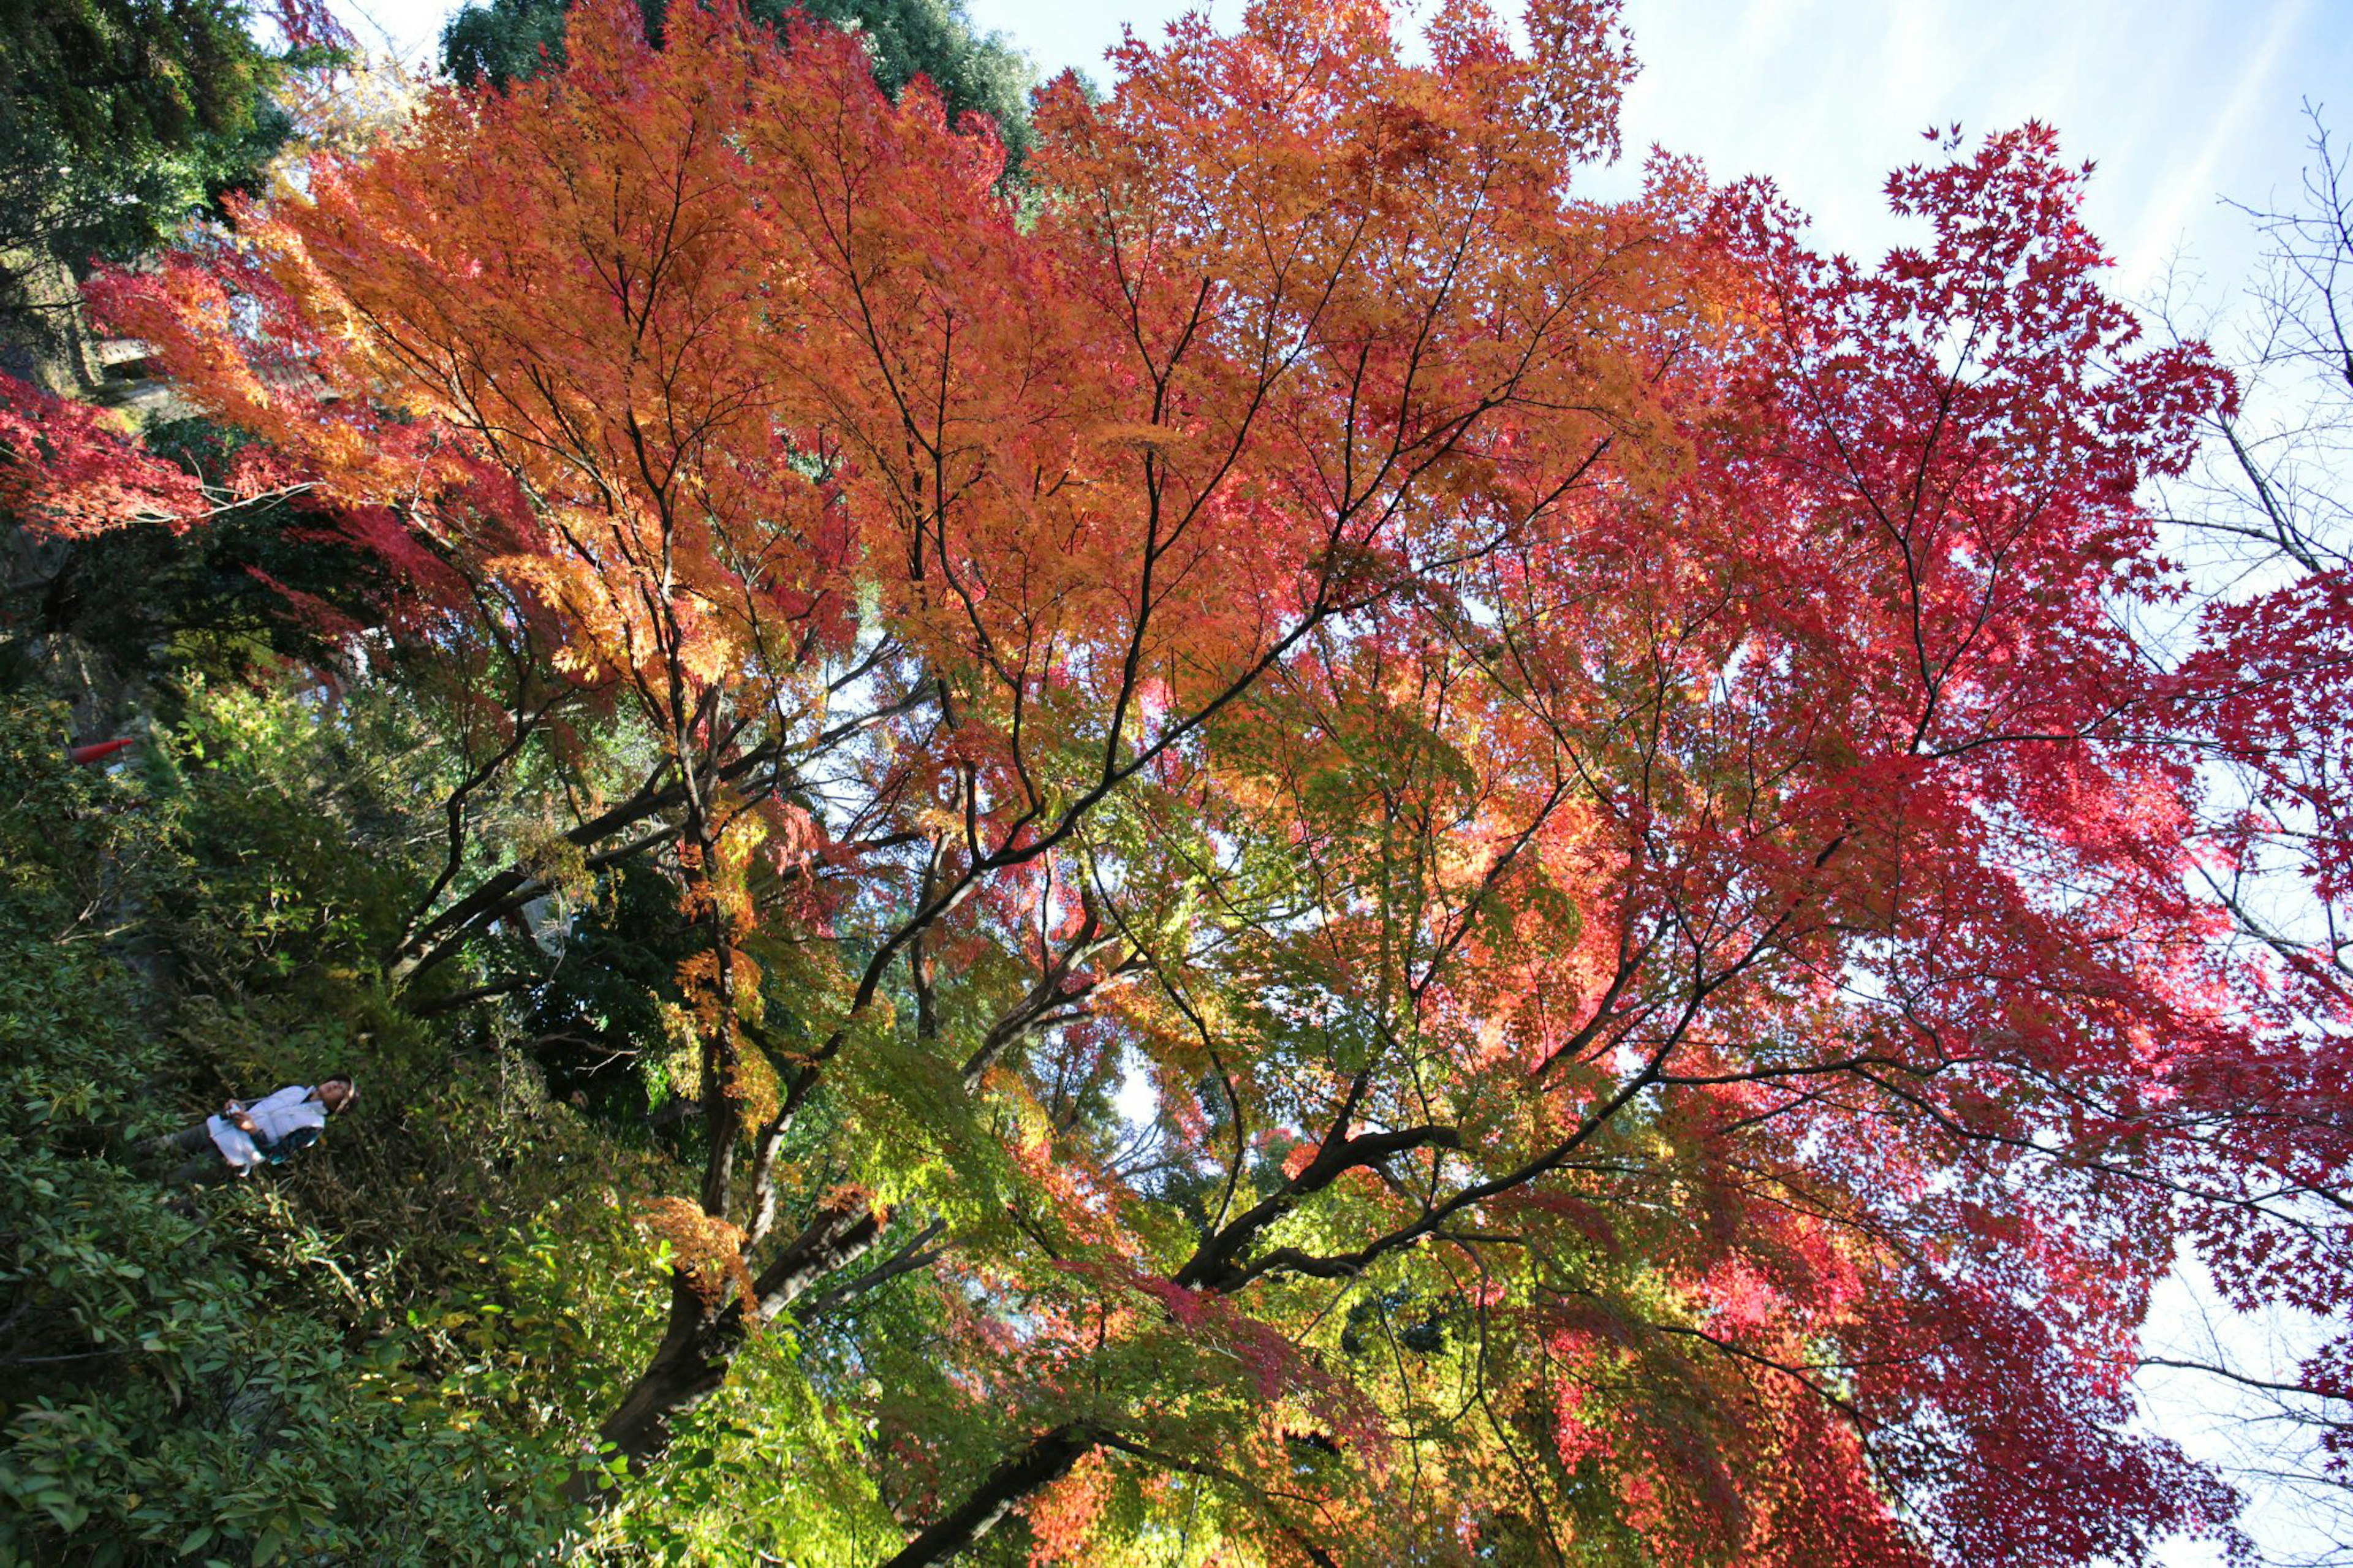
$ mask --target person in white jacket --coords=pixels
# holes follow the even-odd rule
[[[215,1182],[242,1176],[264,1163],[279,1163],[289,1154],[319,1140],[330,1117],[348,1107],[355,1098],[355,1085],[348,1075],[336,1075],[311,1086],[289,1085],[254,1102],[227,1100],[219,1113],[178,1132],[152,1141],[148,1147],[157,1152],[185,1157],[168,1177],[174,1184]]]

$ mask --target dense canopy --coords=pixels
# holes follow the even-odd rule
[[[1000,127],[839,27],[709,4],[585,0],[535,74],[488,63],[362,153],[319,156],[295,192],[91,294],[208,424],[180,458],[24,396],[0,417],[8,505],[29,532],[88,549],[129,528],[270,541],[280,651],[238,679],[310,691],[229,740],[156,742],[157,769],[332,744],[354,773],[316,858],[381,843],[367,878],[289,871],[289,984],[310,986],[415,1083],[480,1052],[537,1096],[509,1152],[454,1183],[497,1276],[432,1418],[511,1445],[471,1472],[486,1514],[580,1549],[740,1562],[2079,1563],[2141,1561],[2175,1531],[2230,1539],[2231,1491],[2131,1416],[2148,1293],[2191,1246],[2245,1299],[2342,1300],[2341,994],[2289,943],[2251,947],[2215,895],[2214,756],[2292,787],[2262,742],[2341,641],[2342,584],[2316,572],[2290,616],[2220,605],[2189,656],[2163,658],[2136,626],[2187,593],[2142,502],[2238,395],[2203,347],[2146,340],[2076,216],[2083,175],[2033,124],[1896,174],[1888,193],[1920,237],[1874,268],[1816,255],[1777,195],[1656,153],[1636,199],[1585,197],[1634,62],[1606,0],[1533,0],[1524,36],[1472,4],[1439,6],[1411,46],[1374,0],[1258,0],[1229,33],[1198,16],[1122,48],[1105,97],[1068,77],[1040,90],[1018,189]],[[433,1360],[358,1312],[347,1337],[401,1366]],[[199,690],[182,731],[225,723]]]

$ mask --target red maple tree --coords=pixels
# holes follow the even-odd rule
[[[878,1413],[906,1564],[944,1561],[1024,1505],[1041,1552],[1184,1510],[1308,1562],[1653,1557],[1788,1563],[2138,1561],[2168,1530],[2224,1528],[2228,1493],[2127,1420],[2140,1316],[2223,1158],[2183,1109],[2277,1046],[2187,872],[2197,781],[2116,607],[2169,591],[2137,489],[2179,465],[2227,383],[2198,350],[2143,346],[2075,213],[2080,176],[2032,125],[1891,184],[1928,238],[1872,268],[1814,256],[1773,195],[1661,158],[1637,201],[1580,199],[1574,170],[1609,150],[1628,60],[1607,4],[1538,4],[1524,55],[1475,7],[1442,8],[1413,64],[1377,5],[1286,0],[1124,48],[1112,97],[1049,89],[1027,211],[985,126],[949,127],[923,87],[887,101],[853,39],[797,25],[773,37],[726,5],[674,7],[655,49],[627,3],[583,8],[566,67],[501,94],[443,93],[400,141],[313,170],[307,196],[243,216],[240,246],[111,284],[109,306],[215,412],[266,441],[316,516],[412,584],[403,633],[518,671],[449,815],[449,858],[386,969],[428,1004],[484,930],[557,882],[544,852],[485,870],[464,807],[550,725],[593,704],[651,757],[562,835],[579,873],[661,852],[705,941],[678,973],[709,1156],[696,1194],[658,1212],[674,1266],[661,1343],[602,1436],[641,1468],[767,1321],[806,1323],[891,1279],[926,1279],[950,1374]]]

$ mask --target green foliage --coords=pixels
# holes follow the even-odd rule
[[[486,944],[502,961],[547,972],[510,1027],[481,1016],[437,1025],[391,998],[375,962],[430,874],[430,813],[455,775],[430,709],[383,684],[339,699],[206,676],[180,666],[170,710],[134,765],[101,772],[64,763],[65,710],[18,697],[0,727],[0,1089],[10,1110],[0,1150],[0,1559],[47,1563],[748,1563],[763,1550],[808,1563],[861,1564],[896,1528],[871,1478],[871,1411],[839,1394],[863,1385],[870,1356],[911,1389],[941,1382],[939,1363],[921,1364],[932,1305],[884,1291],[802,1332],[764,1331],[724,1393],[685,1423],[667,1479],[588,1531],[557,1496],[575,1458],[649,1352],[666,1278],[659,1248],[637,1225],[638,1205],[679,1180],[670,1154],[642,1132],[641,1074],[617,1100],[592,1076],[543,1085],[544,1036],[590,1025],[612,1046],[644,1037],[671,997],[676,897],[663,878],[632,870],[580,904],[557,957],[520,938]],[[340,1068],[356,1074],[362,1099],[319,1149],[262,1176],[190,1197],[162,1189],[138,1140],[192,1121],[200,1106]],[[812,1166],[804,1185],[845,1173]],[[597,1094],[575,1110],[575,1081]]]
[[[976,111],[993,120],[1017,168],[1032,141],[1028,100],[1035,77],[1029,60],[1001,34],[977,35],[961,0],[807,0],[799,5],[811,18],[857,31],[867,40],[878,85],[894,97],[917,76],[927,78],[940,93],[952,120]],[[461,83],[488,81],[499,87],[537,72],[543,55],[560,62],[564,58],[566,0],[493,0],[467,5],[447,24],[442,37],[444,69]],[[752,0],[750,10],[756,20],[775,23],[794,7],[781,0]],[[649,26],[659,27],[663,0],[643,0]]]
[[[157,1086],[201,1070],[172,1047],[195,1024],[242,1026],[216,1040],[221,1053],[290,1076],[324,1047],[350,1048],[354,1006],[317,1010],[322,996],[223,994],[174,1006],[155,984],[174,958],[156,937],[123,942],[147,899],[206,892],[201,852],[218,786],[187,789],[66,765],[62,709],[18,702],[0,725],[0,790],[11,803],[0,837],[0,1556],[37,1563],[519,1563],[541,1561],[566,1519],[552,1494],[566,1434],[540,1413],[510,1411],[491,1368],[579,1349],[545,1312],[500,1315],[495,1297],[528,1298],[529,1253],[503,1270],[453,1268],[459,1226],[430,1227],[354,1184],[403,1176],[482,1217],[497,1158],[513,1159],[517,1115],[485,1105],[482,1071],[450,1073],[420,1113],[452,1129],[393,1158],[389,1138],[345,1134],[286,1180],[220,1194],[202,1218],[138,1173],[130,1141],[188,1119]],[[280,958],[308,937],[254,917],[285,889],[259,879],[226,888],[259,952]],[[263,731],[249,703],[201,704],[207,745]],[[388,1239],[406,1224],[438,1241],[429,1267]],[[248,743],[248,776],[284,763],[284,752]]]
[[[291,128],[269,93],[286,69],[310,57],[268,51],[248,31],[252,14],[245,0],[0,0],[0,250],[45,252],[75,268],[97,255],[123,260],[153,246],[188,215],[231,189],[250,185]]]
[[[452,16],[442,31],[443,67],[456,80],[470,85],[485,80],[502,89],[513,80],[535,75],[543,58],[563,62],[566,8],[561,0],[491,0],[489,5],[470,4]]]
[[[290,699],[237,686],[214,687],[192,675],[184,721],[163,738],[156,760],[159,782],[182,806],[189,859],[186,879],[160,914],[179,952],[216,995],[273,978],[304,994],[354,984],[387,930],[396,930],[423,863],[394,796],[433,785],[436,758],[401,733],[415,711],[377,699],[343,704],[332,718],[317,710],[319,699]]]
[[[617,868],[578,909],[548,911],[548,920],[565,920],[555,963],[518,945],[506,956],[518,966],[537,963],[550,971],[532,996],[525,1024],[553,1089],[561,1096],[575,1096],[609,1120],[628,1121],[645,1116],[672,1092],[696,1093],[694,1083],[670,1084],[655,1044],[664,1039],[663,1005],[677,1003],[676,969],[701,944],[680,911],[676,887],[649,868],[632,864]]]

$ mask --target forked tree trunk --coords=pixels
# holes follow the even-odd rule
[[[673,1274],[670,1316],[662,1338],[644,1370],[598,1430],[599,1440],[611,1447],[605,1457],[625,1458],[635,1475],[666,1448],[675,1422],[722,1386],[746,1334],[740,1310],[723,1300],[714,1308],[681,1275]],[[599,1508],[618,1500],[619,1490],[595,1470],[576,1473],[566,1489],[571,1501]]]
[[[683,1278],[674,1274],[670,1311],[664,1335],[643,1372],[599,1429],[600,1441],[611,1447],[606,1457],[627,1459],[632,1475],[639,1473],[666,1449],[677,1421],[722,1387],[748,1335],[749,1318],[735,1300],[712,1305]],[[1021,1500],[1064,1476],[1098,1441],[1083,1423],[1069,1422],[1042,1433],[992,1470],[956,1508],[912,1539],[884,1568],[916,1568],[947,1562],[987,1535]],[[882,1227],[873,1212],[860,1205],[822,1213],[763,1274],[762,1300],[772,1312],[870,1250]],[[597,1471],[582,1471],[567,1486],[573,1502],[601,1509],[618,1500],[621,1492]]]
[[[708,1302],[683,1274],[673,1272],[670,1310],[662,1338],[643,1371],[599,1429],[599,1437],[636,1475],[649,1467],[666,1449],[676,1422],[723,1386],[754,1323],[778,1313],[817,1284],[870,1252],[882,1231],[881,1217],[862,1203],[822,1210],[764,1271],[754,1288],[758,1317],[736,1296]],[[596,1472],[582,1472],[571,1481],[566,1493],[574,1502],[602,1508],[618,1500],[619,1489]]]

